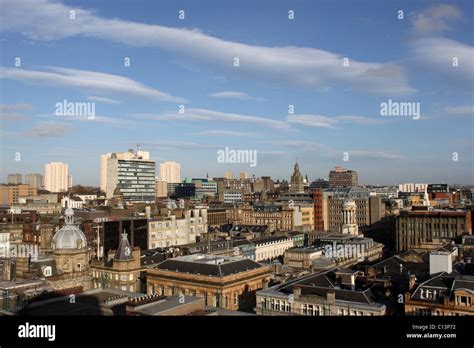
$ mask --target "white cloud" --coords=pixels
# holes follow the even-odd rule
[[[54,86],[65,86],[83,89],[102,91],[139,96],[161,101],[178,102],[185,102],[185,98],[176,97],[144,85],[131,79],[120,76],[98,72],[56,67],[48,67],[48,71],[29,70],[16,68],[0,67],[0,78],[10,79],[24,81],[29,83],[53,85]]]
[[[415,59],[419,62],[420,66],[431,68],[438,72],[442,73],[443,77],[447,79],[463,83],[472,90],[472,84],[474,80],[474,61],[472,57],[474,57],[474,47],[450,39],[437,37],[439,38],[423,38],[412,41],[412,47]],[[453,66],[453,59],[457,58],[458,66]]]
[[[372,125],[386,123],[386,120],[381,120],[362,116],[350,115],[332,116],[334,117],[325,116],[321,115],[301,114],[295,115],[288,115],[287,120],[290,123],[296,123],[301,124],[306,126],[328,128],[336,128],[341,123],[350,123],[368,125]]]
[[[411,19],[414,30],[417,35],[427,35],[438,34],[450,30],[449,22],[458,20],[463,18],[462,12],[456,7],[452,5],[441,4],[432,6],[424,11],[414,14]]]
[[[267,47],[233,42],[210,36],[196,29],[180,29],[100,17],[89,10],[74,8],[76,14],[75,19],[69,19],[69,10],[74,9],[57,2],[52,2],[45,0],[4,0],[2,8],[3,13],[1,29],[14,31],[36,40],[56,40],[79,35],[112,41],[139,47],[156,47],[177,53],[183,57],[201,61],[228,74],[236,74],[279,84],[291,84],[311,88],[325,88],[337,86],[375,93],[394,95],[415,92],[408,83],[402,68],[396,64],[367,62],[351,60],[349,67],[344,67],[342,55],[315,48],[290,46],[282,47]],[[235,56],[240,59],[240,67],[233,66]]]
[[[272,140],[270,141],[262,141],[262,143],[270,143],[276,146],[283,146],[285,147],[296,148],[297,151],[315,151],[318,155],[322,156],[333,157],[338,157],[342,158],[344,152],[348,152],[349,156],[353,156],[357,158],[382,159],[401,159],[404,157],[399,154],[395,152],[387,150],[344,150],[344,151],[335,149],[329,146],[319,143],[310,141],[300,140]]]
[[[286,129],[290,127],[286,122],[258,116],[245,115],[214,111],[212,110],[188,108],[182,115],[178,112],[161,114],[135,114],[134,117],[152,120],[172,120],[195,121],[219,121],[251,123],[273,128],[282,129]]]
[[[296,123],[301,124],[307,126],[315,127],[330,128],[334,128],[338,121],[332,118],[326,116],[316,115],[312,115],[300,114],[298,115],[288,115],[286,120],[290,123]]]
[[[175,149],[184,150],[194,150],[213,149],[218,147],[214,145],[183,141],[164,140],[166,141],[146,142],[139,142],[143,145],[154,148],[164,150],[177,150]]]
[[[196,134],[202,135],[206,135],[227,136],[248,137],[254,136],[258,136],[258,134],[257,133],[245,132],[234,131],[226,130],[208,130],[206,131],[197,132]]]
[[[264,99],[251,96],[247,95],[246,93],[235,91],[224,91],[220,92],[217,92],[209,94],[209,96],[217,98],[226,98],[242,100],[265,101],[264,100]]]
[[[64,124],[55,122],[42,122],[36,124],[33,128],[29,130],[24,133],[25,136],[36,137],[46,138],[53,137],[59,137],[63,135],[72,131],[72,127],[70,127]]]
[[[87,99],[92,101],[107,104],[119,104],[122,102],[120,101],[115,99],[102,97],[96,96],[87,96]]]

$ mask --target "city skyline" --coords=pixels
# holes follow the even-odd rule
[[[212,13],[189,1],[156,4],[142,1],[111,6],[104,0],[85,5],[78,1],[53,1],[40,0],[32,11],[29,2],[2,1],[1,108],[1,179],[5,182],[9,173],[41,173],[45,162],[66,162],[77,184],[99,186],[99,155],[110,152],[124,152],[138,144],[157,163],[172,161],[181,163],[181,177],[221,177],[228,171],[288,180],[297,157],[303,175],[308,174],[310,181],[320,177],[326,178],[330,170],[339,165],[358,172],[360,184],[396,185],[408,182],[423,182],[473,185],[473,129],[472,83],[474,75],[472,27],[473,4],[467,1],[453,1],[448,4],[404,1],[382,4],[372,1],[339,4],[281,1],[270,7],[264,3],[214,4]],[[259,163],[253,168],[245,163],[219,163],[217,152],[226,148],[256,151]],[[419,117],[395,117],[382,113],[382,104],[398,103],[418,103]],[[58,112],[58,106],[68,103],[94,102],[94,115],[70,116]],[[22,21],[14,14],[22,12]]]

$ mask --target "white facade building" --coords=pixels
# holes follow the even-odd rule
[[[68,164],[60,162],[52,162],[45,164],[44,170],[44,186],[45,190],[52,192],[64,192],[68,190],[69,186],[69,179]]]
[[[197,208],[186,210],[183,218],[177,218],[173,215],[161,220],[152,220],[148,222],[149,237],[148,244],[148,248],[152,249],[160,247],[166,247],[194,243],[202,234],[207,233],[207,208],[203,207],[197,207]]]
[[[181,178],[180,173],[181,167],[180,163],[176,162],[163,162],[165,163],[160,163],[159,167],[160,175],[160,179],[161,181],[165,181],[168,183],[179,183],[181,182]]]

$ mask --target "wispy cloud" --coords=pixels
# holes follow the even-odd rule
[[[327,145],[316,142],[301,140],[272,140],[270,141],[260,141],[263,143],[270,143],[277,147],[294,148],[300,151],[315,151],[319,156],[334,157],[342,157],[344,152],[348,153],[350,157],[352,156],[356,158],[383,159],[400,159],[405,158],[397,152],[390,150],[365,150],[361,149],[347,150],[339,150]]]
[[[448,106],[444,109],[447,114],[452,115],[453,115],[474,116],[474,106],[472,105],[464,105],[460,106]]]
[[[92,101],[106,104],[119,104],[122,102],[120,101],[115,99],[102,97],[96,96],[87,96],[87,99]]]
[[[27,120],[30,117],[26,115],[23,112],[32,108],[31,104],[23,103],[25,104],[0,104],[0,121],[11,122]]]
[[[450,22],[463,18],[462,12],[454,5],[444,4],[437,5],[434,5],[422,12],[418,12],[411,16],[411,20],[414,30],[417,35],[428,35],[439,34],[451,29]]]
[[[260,136],[256,133],[248,132],[243,132],[227,130],[209,130],[205,131],[197,132],[195,134],[201,135],[220,136],[228,136],[245,137]]]
[[[367,125],[373,125],[386,123],[388,121],[362,116],[351,115],[331,116],[316,115],[306,114],[298,114],[294,115],[288,115],[286,120],[290,123],[294,123],[301,124],[307,126],[313,127],[330,128],[338,128],[337,126],[342,123],[349,123]]]
[[[351,60],[349,66],[343,67],[343,55],[315,48],[287,46],[283,47],[267,47],[234,42],[207,35],[196,29],[180,29],[101,17],[90,10],[70,7],[58,2],[43,0],[4,0],[2,8],[3,13],[1,29],[19,32],[32,39],[49,41],[81,35],[86,37],[108,40],[137,47],[157,47],[174,52],[183,57],[202,62],[218,69],[228,75],[236,74],[269,82],[283,83],[318,89],[336,86],[374,93],[388,95],[411,93],[415,90],[410,86],[403,70],[399,65],[392,63],[367,62]],[[72,8],[76,11],[76,18],[72,20],[67,15]],[[234,60],[237,56],[241,62],[238,68],[234,67]]]
[[[215,145],[198,143],[194,142],[179,141],[169,140],[163,140],[165,141],[147,142],[141,142],[141,144],[146,146],[150,148],[165,150],[177,150],[175,149],[184,150],[195,150],[212,149],[219,148]]]
[[[232,91],[223,91],[221,92],[217,92],[209,94],[209,96],[216,98],[225,98],[243,100],[264,101],[264,99],[262,98],[254,97],[242,92]]]
[[[60,137],[72,131],[73,128],[64,124],[55,122],[42,122],[36,124],[33,128],[25,132],[24,135],[30,137],[50,138],[51,137]]]
[[[286,122],[258,116],[246,115],[222,112],[204,109],[200,109],[188,108],[182,114],[178,112],[159,114],[134,114],[133,116],[140,119],[157,120],[171,120],[194,121],[221,121],[243,123],[250,123],[280,129],[286,129],[290,127]]]
[[[185,98],[176,97],[156,89],[144,85],[138,82],[128,78],[116,75],[92,71],[74,69],[58,67],[46,67],[46,71],[30,70],[4,67],[0,67],[0,78],[10,79],[43,85],[64,86],[90,90],[104,91],[111,93],[119,93],[125,95],[133,95],[148,98],[159,101],[178,102],[186,102]]]

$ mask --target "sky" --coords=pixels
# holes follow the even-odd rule
[[[67,163],[75,184],[99,186],[99,159],[101,154],[126,151],[137,144],[157,162],[180,161],[182,177],[218,177],[229,171],[289,180],[296,158],[303,174],[312,180],[326,175],[336,165],[359,171],[359,183],[377,185],[410,182],[474,184],[474,142],[473,107],[474,73],[473,23],[474,5],[472,1],[317,1],[152,1],[138,0],[100,1],[0,0],[0,126],[1,164],[0,181],[5,181],[8,173],[43,173],[45,162],[60,161]],[[257,151],[257,166],[246,163],[219,163],[217,152],[224,148]],[[57,114],[57,104],[65,102],[94,104],[94,116]],[[414,105],[410,113],[401,116],[381,114],[381,103]],[[413,113],[419,105],[419,118]],[[184,11],[184,19],[179,18],[180,11]]]

